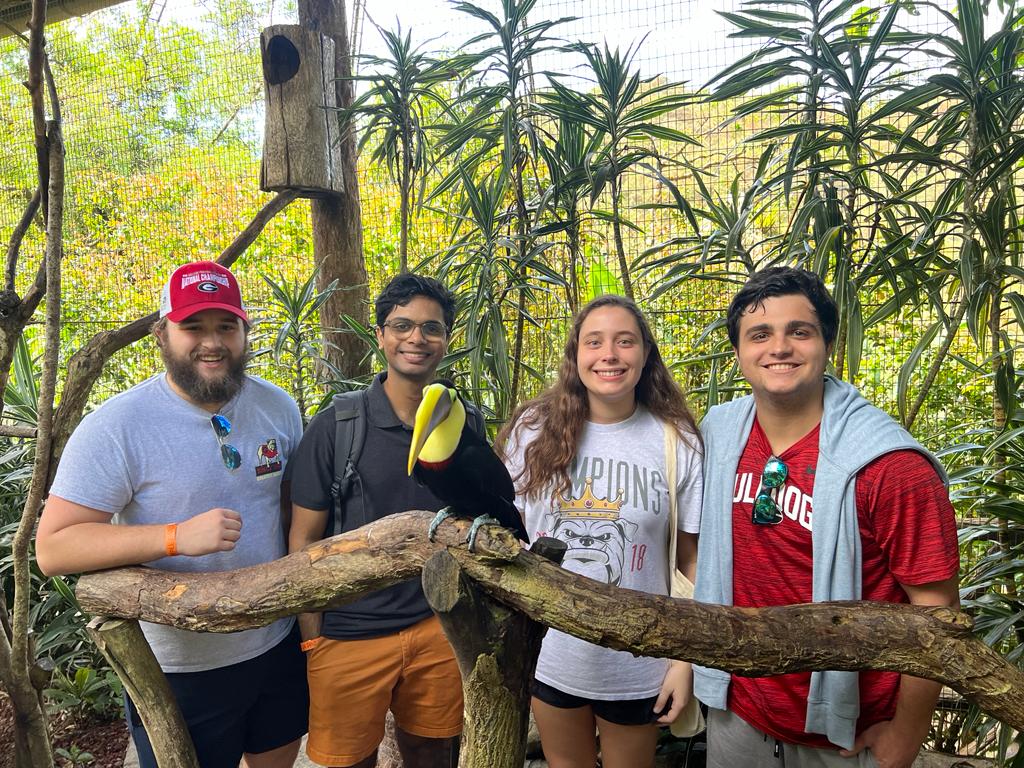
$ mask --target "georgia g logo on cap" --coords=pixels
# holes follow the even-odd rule
[[[161,299],[160,317],[166,317],[173,322],[180,322],[202,310],[219,309],[232,313],[248,323],[248,318],[243,306],[238,282],[228,269],[212,261],[202,261],[183,265],[176,269],[164,288]]]

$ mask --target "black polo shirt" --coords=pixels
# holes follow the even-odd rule
[[[382,386],[387,374],[382,372],[373,381],[367,392],[367,430],[364,444],[344,509],[343,531],[350,531],[393,513],[414,509],[436,511],[445,505],[428,490],[406,474],[413,429],[402,423],[393,410]],[[386,588],[323,614],[322,635],[334,639],[357,639],[392,634],[432,615],[418,578]],[[335,421],[334,408],[329,408],[313,418],[288,464],[292,502],[308,509],[334,511],[330,488],[334,481]],[[333,531],[333,517],[329,516],[327,531]]]

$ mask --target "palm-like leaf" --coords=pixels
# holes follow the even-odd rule
[[[838,373],[856,377],[865,327],[876,316],[863,317],[861,295],[882,283],[903,291],[903,264],[911,275],[919,274],[905,229],[912,227],[915,197],[922,189],[911,177],[909,158],[891,153],[903,137],[893,121],[919,118],[926,96],[908,97],[901,61],[924,38],[898,31],[895,25],[903,3],[864,5],[854,0],[792,0],[779,12],[776,2],[747,2],[741,12],[724,14],[737,28],[734,36],[767,38],[761,47],[724,70],[711,81],[712,99],[742,99],[734,110],[733,121],[757,114],[771,114],[774,123],[752,137],[751,142],[779,144],[787,152],[775,176],[761,176],[766,191],[780,189],[793,210],[786,236],[764,242],[753,258],[757,265],[796,261],[818,272],[831,282],[842,315],[836,362]]]
[[[620,211],[622,177],[641,162],[661,160],[656,141],[698,144],[690,135],[655,121],[688,104],[690,99],[679,83],[657,82],[657,78],[642,79],[634,64],[638,46],[631,46],[625,50],[577,44],[569,47],[584,56],[595,84],[593,92],[578,92],[552,78],[552,91],[539,94],[542,108],[559,121],[559,125],[573,124],[590,128],[593,136],[601,139],[590,148],[586,162],[591,207],[608,188],[612,206],[610,218],[624,292],[631,297],[635,294],[622,235],[622,225],[626,222]]]
[[[537,156],[540,139],[529,104],[533,78],[545,73],[533,70],[533,58],[553,46],[552,30],[568,18],[530,21],[537,0],[501,0],[499,13],[467,0],[456,0],[452,7],[483,23],[487,31],[462,46],[466,51],[483,46],[476,54],[475,86],[461,95],[451,113],[458,118],[442,126],[441,157],[454,159],[453,168],[432,191],[431,200],[458,188],[462,200],[454,216],[458,224],[452,246],[439,258],[440,273],[459,294],[467,311],[466,346],[472,350],[474,388],[482,394],[494,393],[496,414],[504,418],[516,400],[523,372],[522,355],[526,323],[531,322],[526,306],[536,287],[548,281],[565,282],[547,265],[543,255],[551,244],[541,240],[537,203],[541,198]],[[516,326],[510,346],[504,327],[510,317]],[[489,386],[484,388],[481,371],[488,371]]]
[[[590,192],[588,161],[598,150],[606,138],[602,131],[590,129],[583,123],[559,117],[556,123],[558,131],[553,135],[542,130],[543,138],[538,147],[547,173],[548,185],[542,194],[538,207],[538,216],[549,215],[552,220],[540,229],[544,234],[565,231],[568,258],[565,267],[566,294],[570,311],[574,315],[581,303],[581,285],[585,283],[582,231],[586,214],[584,207]]]
[[[942,61],[944,71],[903,96],[923,114],[907,131],[924,151],[913,153],[914,163],[930,172],[939,188],[938,201],[917,241],[931,247],[936,259],[927,278],[930,290],[927,295],[940,317],[947,317],[943,304],[957,298],[938,353],[933,359],[903,422],[909,426],[915,422],[963,321],[980,348],[999,347],[999,329],[990,327],[990,318],[1004,318],[1020,327],[1009,287],[1019,282],[1023,249],[1021,221],[1024,207],[1019,191],[1019,178],[1024,149],[1024,138],[1019,129],[1024,110],[1024,81],[1019,63],[1024,55],[1024,32],[1019,28],[1024,12],[1008,13],[997,32],[986,38],[981,0],[969,0],[959,4],[957,14],[933,6],[949,23],[949,33],[936,33],[928,40],[931,53]],[[901,382],[900,399],[906,399],[909,379]],[[996,371],[1004,365],[1000,356],[993,358]]]
[[[303,417],[307,416],[310,402],[309,381],[313,373],[314,387],[325,387],[328,383],[320,373],[330,369],[323,354],[323,343],[320,339],[319,311],[334,291],[338,290],[339,280],[334,280],[320,292],[316,289],[318,270],[314,270],[305,281],[291,281],[282,274],[275,279],[267,275],[261,276],[270,290],[271,301],[261,314],[256,327],[267,324],[276,325],[276,330],[270,331],[270,346],[253,352],[254,358],[268,352],[276,364],[287,369],[292,385],[292,391]],[[261,331],[256,340],[266,338],[267,334]]]
[[[361,57],[363,64],[375,70],[373,75],[352,78],[369,83],[369,87],[342,113],[345,118],[366,117],[366,122],[359,145],[361,151],[372,139],[376,142],[370,159],[371,163],[383,163],[399,187],[401,196],[400,268],[403,272],[408,266],[408,248],[412,210],[423,202],[426,177],[432,165],[432,114],[449,112],[451,108],[442,85],[460,76],[473,61],[472,57],[460,55],[443,59],[436,58],[423,51],[424,44],[414,45],[410,32],[403,34],[400,26],[394,31],[379,29],[388,54],[382,57],[367,55]]]

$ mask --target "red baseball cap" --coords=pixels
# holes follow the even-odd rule
[[[179,322],[201,311],[211,309],[222,309],[239,317],[248,324],[249,320],[242,303],[240,290],[236,279],[228,269],[212,261],[201,261],[183,265],[177,268],[164,288],[161,299],[160,318],[166,317],[173,322]]]

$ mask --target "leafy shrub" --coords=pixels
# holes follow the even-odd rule
[[[46,689],[45,694],[52,711],[68,711],[81,718],[91,718],[101,720],[111,720],[123,715],[123,686],[116,674],[108,668],[98,670],[91,667],[80,667],[69,673],[60,669],[54,675],[52,687]]]

